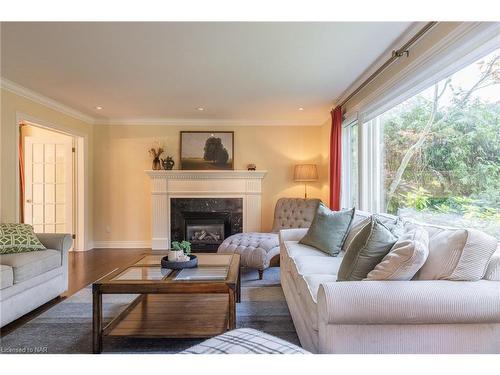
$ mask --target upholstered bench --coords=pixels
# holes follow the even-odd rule
[[[256,268],[259,273],[259,279],[262,279],[264,270],[271,266],[277,266],[279,263],[279,239],[278,234],[280,230],[294,228],[304,228],[309,227],[320,203],[319,199],[282,198],[277,201],[275,209],[273,228],[271,233],[258,233],[254,232],[246,233],[240,233],[230,236],[224,240],[218,249],[218,253],[236,253],[241,255],[240,264],[245,267]]]
[[[248,328],[240,328],[209,339],[182,352],[179,354],[311,354],[299,347],[286,341],[262,332]]]
[[[259,273],[259,279],[262,279],[263,275],[263,270],[269,267],[271,262],[272,258],[279,254],[280,250],[278,234],[274,233],[259,233],[252,232],[248,233],[241,233],[228,237],[220,246],[217,253],[233,253],[240,254],[240,264],[247,267],[256,268]]]

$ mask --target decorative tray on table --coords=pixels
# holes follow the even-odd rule
[[[193,268],[197,267],[198,263],[198,259],[196,255],[191,255],[191,254],[187,256],[189,256],[190,260],[186,261],[168,261],[168,257],[166,256],[161,259],[161,266],[162,268],[166,268],[174,270],[177,270],[187,268]]]

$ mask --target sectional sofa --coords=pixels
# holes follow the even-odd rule
[[[307,233],[307,228],[280,230],[281,282],[289,309],[302,346],[313,353],[500,353],[500,250],[498,249],[487,265],[483,278],[478,281],[450,281],[440,280],[418,281],[351,281],[337,282],[337,275],[343,256],[332,257],[317,249],[297,242]],[[445,228],[433,226],[426,226],[432,242],[434,235]],[[370,215],[357,211],[354,221],[360,221]],[[395,217],[384,215],[379,219],[395,221]],[[472,244],[480,252],[480,243]],[[406,221],[405,226],[416,225]]]
[[[72,237],[68,234],[40,234],[35,234],[46,248],[46,250],[0,255],[0,326],[2,327],[65,292],[68,287],[68,252],[72,244]]]

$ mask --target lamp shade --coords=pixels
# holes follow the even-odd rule
[[[299,165],[295,165],[294,172],[294,181],[297,182],[308,182],[317,181],[318,177],[317,168],[315,164],[301,164]]]

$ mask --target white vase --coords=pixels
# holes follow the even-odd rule
[[[168,254],[168,260],[171,262],[175,262],[182,261],[183,257],[184,259],[184,254],[183,250],[170,250]]]

